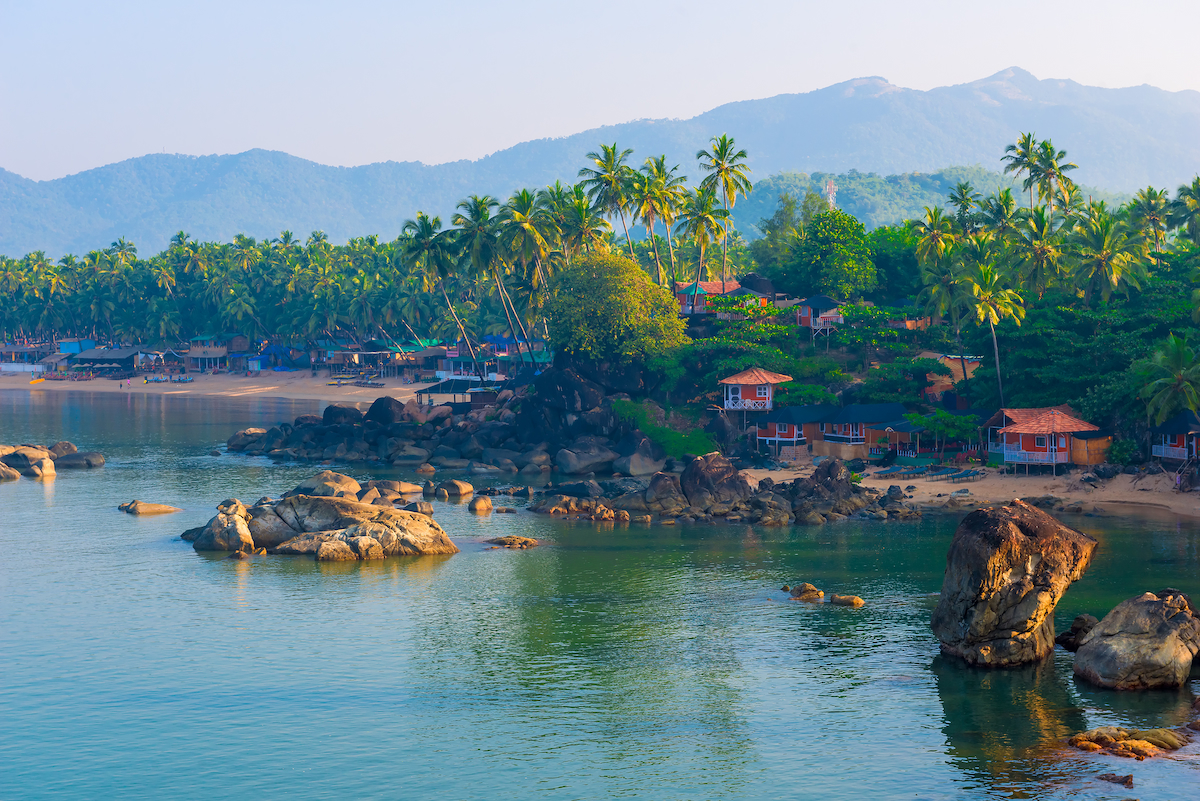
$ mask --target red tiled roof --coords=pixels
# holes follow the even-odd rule
[[[714,295],[718,295],[722,294],[722,281],[699,281],[700,288],[705,294]],[[674,291],[676,295],[682,293],[687,289],[693,286],[695,282],[691,281],[687,282],[677,281],[674,284]],[[740,288],[741,284],[732,278],[724,282],[724,292],[729,292]]]
[[[1074,418],[1079,418],[1078,412],[1066,404],[1053,407],[1027,408],[1011,408],[999,410],[981,426],[985,428],[1023,423],[1052,411],[1058,411]]]
[[[1043,410],[1041,414],[1019,421],[1000,429],[1000,433],[1041,434],[1068,433],[1099,430],[1098,427],[1057,409]]]
[[[793,380],[791,376],[772,372],[758,368],[751,368],[735,375],[719,380],[720,384],[752,385],[775,384],[787,382]]]

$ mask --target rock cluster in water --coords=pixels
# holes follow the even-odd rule
[[[809,478],[779,483],[764,478],[756,487],[723,456],[715,452],[689,460],[680,475],[664,472],[655,473],[644,486],[624,487],[614,482],[608,485],[625,492],[607,494],[605,487],[594,481],[556,486],[529,505],[531,511],[568,516],[589,516],[595,520],[643,522],[704,521],[721,520],[771,526],[795,524],[818,525],[855,516],[876,519],[905,519],[922,514],[904,501],[902,492],[881,494],[852,483],[850,473],[838,459],[824,460]]]
[[[310,555],[319,561],[345,561],[366,560],[402,555],[453,554],[459,550],[429,514],[396,508],[383,492],[395,494],[383,485],[397,482],[369,482],[365,488],[349,477],[327,470],[301,484],[277,501],[266,497],[249,507],[232,498],[217,506],[217,514],[204,526],[186,531],[180,536],[198,551],[300,555]]]
[[[439,469],[459,469],[481,474],[518,473],[541,478],[553,468],[566,475],[603,474],[650,475],[668,465],[662,449],[642,433],[615,417],[601,387],[569,369],[551,368],[538,377],[533,385],[499,392],[495,404],[463,414],[455,414],[449,405],[429,407],[384,396],[375,400],[365,414],[354,407],[335,404],[326,407],[321,416],[305,415],[268,429],[252,428],[237,432],[227,441],[226,450],[280,459],[385,463],[430,472]]]
[[[1075,673],[1093,684],[1116,689],[1174,688],[1183,686],[1190,676],[1194,658],[1200,649],[1200,618],[1196,614],[1189,597],[1173,588],[1153,593],[1149,592],[1122,602],[1079,638],[1074,667]]]
[[[1169,729],[1161,728],[1146,730],[1135,730],[1116,727],[1100,727],[1073,736],[1067,741],[1070,745],[1080,750],[1090,752],[1104,752],[1117,756],[1141,760],[1158,755],[1164,752],[1177,750],[1187,744],[1190,740],[1185,734]],[[1132,777],[1121,776],[1119,783],[1132,787]]]
[[[48,446],[26,444],[13,446],[9,445],[0,445],[0,481],[16,480],[23,476],[35,478],[51,478],[61,469],[85,469],[103,466],[105,462],[103,455],[95,452],[80,453],[74,444],[66,441],[61,441]]]
[[[824,603],[825,592],[810,583],[805,582],[794,586],[785,585],[781,590],[789,593],[791,598],[796,600],[813,603]],[[864,606],[865,602],[861,597],[853,595],[841,595],[834,593],[830,595],[829,602],[834,605],[845,606],[856,608]]]
[[[943,652],[983,666],[1012,666],[1040,660],[1050,654],[1054,648],[1053,610],[1070,584],[1082,576],[1096,547],[1096,539],[1064,525],[1045,512],[1017,499],[1006,505],[978,510],[966,516],[958,527],[949,550],[942,591],[931,622]]]

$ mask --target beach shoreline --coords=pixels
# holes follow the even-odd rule
[[[266,372],[258,376],[192,373],[193,381],[188,383],[143,383],[142,377],[133,378],[127,388],[124,381],[99,378],[88,381],[59,381],[47,380],[30,385],[30,374],[0,375],[0,390],[57,391],[95,392],[155,395],[178,397],[201,396],[241,399],[260,397],[294,400],[311,400],[367,406],[379,396],[388,395],[403,402],[415,397],[417,391],[436,382],[416,384],[401,384],[398,379],[385,380],[382,388],[357,387],[347,381],[341,386],[330,386],[325,375],[314,376],[308,371]]]

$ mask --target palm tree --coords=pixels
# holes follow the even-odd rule
[[[659,217],[666,230],[668,250],[670,258],[672,279],[676,274],[676,265],[672,230],[687,192],[685,188],[687,177],[676,175],[679,165],[670,168],[666,167],[666,155],[655,158],[648,158],[641,169],[648,175],[652,176],[659,187]]]
[[[1139,278],[1145,273],[1142,259],[1145,249],[1140,235],[1130,232],[1118,218],[1108,213],[1098,204],[1093,204],[1087,216],[1076,228],[1071,240],[1071,252],[1075,263],[1074,278],[1076,285],[1083,290],[1085,306],[1089,306],[1094,292],[1097,288],[1106,303],[1113,291],[1123,286],[1140,288]]]
[[[1045,140],[1038,145],[1033,173],[1037,178],[1039,190],[1039,194],[1047,199],[1049,204],[1049,215],[1052,220],[1054,211],[1054,199],[1056,187],[1065,184],[1069,184],[1070,180],[1064,176],[1066,172],[1077,169],[1077,164],[1063,161],[1067,155],[1065,150],[1056,150],[1050,140]]]
[[[1012,240],[1012,250],[1017,263],[1022,284],[1033,288],[1041,299],[1047,289],[1058,277],[1059,263],[1062,256],[1061,237],[1044,207],[1036,207],[1023,221]]]
[[[593,205],[582,185],[576,185],[572,190],[569,201],[564,209],[561,224],[561,235],[564,251],[569,264],[582,250],[590,253],[594,249],[606,248],[612,225],[604,218],[600,209]]]
[[[409,237],[407,252],[409,260],[414,272],[419,271],[424,274],[427,286],[434,284],[440,289],[447,307],[468,350],[476,374],[482,376],[473,346],[445,288],[445,282],[451,276],[453,261],[453,244],[441,230],[441,220],[437,217],[431,217],[419,211],[415,220],[405,220],[401,231]]]
[[[956,208],[956,218],[960,228],[966,234],[972,233],[976,225],[972,214],[979,204],[981,197],[969,182],[964,181],[957,184],[948,197],[948,203]]]
[[[1022,173],[1027,174],[1022,187],[1030,192],[1030,199],[1029,208],[1033,209],[1033,188],[1037,182],[1035,175],[1038,156],[1038,143],[1034,133],[1021,133],[1016,143],[1006,146],[1005,153],[1001,160],[1007,163],[1004,169],[1004,174],[1016,173],[1019,178]]]
[[[1169,223],[1170,203],[1168,193],[1164,190],[1157,190],[1153,186],[1139,191],[1129,206],[1130,222],[1140,233],[1145,238],[1152,242],[1156,260],[1160,263],[1163,244]]]
[[[596,165],[594,168],[582,168],[577,176],[584,179],[582,183],[595,206],[611,216],[615,214],[620,216],[631,259],[636,260],[625,216],[625,209],[629,200],[629,180],[632,170],[624,161],[633,153],[632,149],[618,150],[616,143],[612,145],[601,145],[599,152],[589,152],[586,157]]]
[[[1179,187],[1174,201],[1170,204],[1169,221],[1172,228],[1182,228],[1193,244],[1200,246],[1200,176],[1197,176],[1190,185],[1183,185]]]
[[[701,169],[710,174],[701,181],[701,186],[716,190],[723,202],[723,207],[727,213],[724,222],[725,233],[722,239],[722,294],[724,294],[727,275],[729,228],[732,218],[730,213],[738,196],[744,196],[752,192],[752,185],[746,174],[752,171],[745,162],[749,154],[743,149],[737,149],[733,138],[723,134],[710,140],[710,148],[696,153]]]
[[[926,207],[924,220],[915,220],[910,223],[910,227],[918,238],[916,249],[916,255],[919,261],[926,264],[932,264],[940,261],[946,256],[956,241],[953,218],[946,215],[940,207],[936,206],[932,208]]]
[[[952,259],[943,258],[921,267],[921,279],[923,287],[918,296],[918,302],[930,316],[938,316],[949,320],[955,331],[955,336],[968,402],[970,397],[969,381],[966,366],[965,353],[961,337],[961,331],[968,312],[973,310],[971,300],[973,296],[969,284],[965,279],[966,272],[961,264],[955,264]]]
[[[1134,370],[1147,382],[1139,395],[1146,400],[1148,417],[1156,425],[1160,425],[1174,414],[1184,408],[1195,412],[1200,409],[1200,363],[1186,338],[1171,333],[1162,347],[1155,351],[1149,358],[1135,363]]]
[[[980,215],[982,226],[989,231],[1000,241],[1006,241],[1015,231],[1020,222],[1021,216],[1011,190],[1007,188],[984,199],[980,205]]]
[[[647,236],[650,241],[656,269],[655,282],[661,286],[663,282],[663,270],[653,229],[660,216],[663,202],[661,181],[651,174],[635,174],[630,181],[630,197],[631,209],[636,220],[641,219],[647,230]]]
[[[690,237],[696,244],[699,251],[692,300],[693,309],[697,296],[707,248],[712,242],[724,239],[726,229],[724,225],[728,217],[728,210],[718,206],[717,197],[711,186],[706,189],[702,186],[695,189],[693,193],[686,196],[676,229],[677,235]]]
[[[977,324],[981,325],[986,321],[989,326],[993,343],[1000,403],[1001,408],[1005,405],[1001,376],[1000,361],[995,326],[1004,319],[1011,319],[1019,326],[1025,315],[1022,297],[1016,291],[1006,287],[1003,276],[992,264],[982,264],[971,274],[965,277],[971,292],[970,304],[974,312]]]

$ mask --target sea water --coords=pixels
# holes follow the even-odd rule
[[[318,402],[63,392],[0,392],[0,443],[72,441],[109,458],[105,468],[0,484],[0,798],[761,799],[1200,798],[1198,748],[1139,763],[1064,749],[1063,738],[1096,725],[1177,726],[1187,721],[1193,690],[1122,694],[1093,688],[1073,678],[1070,653],[1022,670],[984,671],[941,657],[928,625],[957,517],[770,529],[739,525],[600,528],[527,514],[473,517],[460,505],[435,503],[435,516],[463,551],[457,555],[332,564],[299,557],[260,557],[241,561],[195,552],[178,534],[211,518],[219,501],[277,496],[316,469],[232,454],[209,456],[234,430],[320,411]],[[1058,606],[1058,631],[1081,611],[1101,616],[1122,599],[1167,586],[1197,592],[1197,525],[1082,516],[1068,521],[1101,541],[1093,565]],[[779,587],[802,581],[867,600],[860,610],[790,601]],[[182,507],[180,514],[140,518],[117,512],[117,504],[134,499]],[[544,546],[528,551],[490,550],[481,540],[508,533],[537,537]],[[1133,791],[1096,779],[1109,771],[1135,774]],[[417,478],[391,470],[347,469],[358,478]]]

